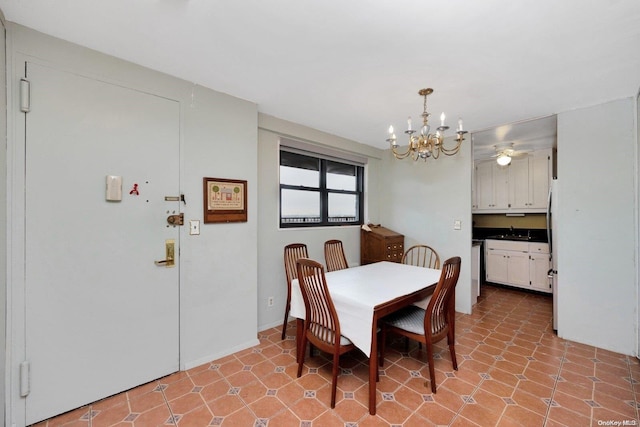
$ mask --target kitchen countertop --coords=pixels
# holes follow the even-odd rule
[[[484,239],[514,241],[528,242],[547,243],[547,238],[541,238],[535,237],[528,235],[496,235],[492,236],[488,236]]]
[[[547,243],[548,241],[545,229],[520,229],[498,228],[473,228],[473,237],[472,241],[489,239],[498,240],[516,241],[542,243]]]

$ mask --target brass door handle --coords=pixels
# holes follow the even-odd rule
[[[165,242],[165,253],[166,255],[164,260],[154,261],[155,265],[160,266],[164,266],[168,268],[175,266],[175,239],[167,239]]]

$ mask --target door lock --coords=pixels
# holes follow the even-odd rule
[[[175,226],[179,226],[184,225],[184,215],[185,214],[181,213],[180,214],[172,215],[168,215],[167,220],[168,224]]]
[[[156,266],[175,267],[175,240],[171,239],[167,239],[165,242],[165,260],[155,261]]]

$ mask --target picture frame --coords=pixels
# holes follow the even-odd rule
[[[247,181],[243,180],[203,177],[203,193],[204,223],[216,223],[247,222]]]

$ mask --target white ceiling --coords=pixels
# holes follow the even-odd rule
[[[422,111],[422,99],[417,93],[420,88],[431,87],[436,91],[429,98],[429,111],[433,114],[431,125],[444,110],[449,117],[448,124],[455,129],[458,116],[463,118],[466,130],[479,131],[637,94],[640,85],[640,0],[522,0],[446,1],[418,0],[332,0],[312,1],[290,0],[0,0],[0,8],[9,21],[257,103],[261,112],[381,148],[387,148],[386,131],[390,123],[402,130],[409,115],[416,121]],[[476,144],[494,145],[488,131],[474,139]],[[536,139],[522,134],[523,139]]]
[[[546,117],[506,124],[485,130],[477,131],[472,133],[475,159],[486,159],[496,155],[506,149],[510,149],[514,150],[514,154],[523,154],[538,149],[549,148],[556,147],[556,137],[557,119],[556,115],[551,115]]]

